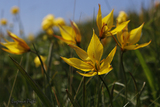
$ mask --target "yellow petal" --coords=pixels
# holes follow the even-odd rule
[[[65,62],[71,66],[72,66],[83,71],[89,71],[93,69],[93,67],[89,64],[85,62],[83,62],[83,61],[76,58],[70,58],[68,59],[64,57],[61,57]]]
[[[81,36],[80,31],[78,27],[75,22],[70,21],[71,23],[71,25],[74,30],[76,34],[76,42],[79,42],[80,44],[81,40]]]
[[[66,26],[62,26],[58,28],[60,28],[60,31],[62,36],[65,40],[69,40],[75,42],[76,44],[75,37],[75,33],[72,27]]]
[[[108,73],[113,69],[111,65],[107,65],[103,67],[98,71],[98,75],[102,75]]]
[[[114,47],[114,48],[109,54],[106,59],[105,58],[101,65],[101,67],[102,69],[104,65],[105,66],[111,63],[116,52],[117,46]]]
[[[87,77],[91,77],[97,75],[97,72],[93,72],[85,73],[81,73],[77,71],[77,73],[78,73],[83,76]]]
[[[55,37],[59,39],[68,44],[76,44],[75,41],[69,40],[67,40],[59,36],[55,35],[52,35]]]
[[[148,43],[144,43],[136,46],[136,48],[134,50],[147,46],[151,43],[151,39]]]
[[[82,49],[75,45],[68,45],[75,50],[77,54],[81,59],[85,61],[89,61],[90,60],[88,56],[87,52],[86,52]]]
[[[117,39],[122,46],[123,38],[122,40],[123,35],[122,37],[122,32],[117,32],[117,36],[116,34],[117,38]]]
[[[101,7],[99,3],[99,8],[96,21],[98,29],[99,29],[99,32],[101,32],[102,24],[102,20]]]
[[[137,43],[139,41],[141,34],[142,28],[144,24],[144,22],[142,25],[135,29],[131,30],[129,40],[128,39],[129,44],[132,44],[130,45]]]
[[[107,24],[108,27],[112,27],[113,25],[113,11],[115,10],[112,10],[107,16],[102,19],[102,24],[105,23],[103,24]]]
[[[96,61],[94,60],[100,61],[101,58],[103,53],[103,46],[100,41],[96,34],[95,33],[93,29],[93,35],[89,45],[87,51],[88,56],[93,60],[91,61]]]
[[[25,48],[22,47],[18,44],[14,42],[9,42],[7,43],[2,43],[0,44],[4,46],[8,49],[2,48],[2,49],[7,52],[15,54],[21,54],[27,51],[23,49]]]
[[[111,31],[112,36],[113,35],[117,34],[117,32],[119,32],[123,30],[128,24],[130,21],[131,20],[124,22],[120,24],[114,29]]]

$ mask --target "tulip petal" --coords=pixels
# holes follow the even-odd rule
[[[81,42],[81,36],[80,31],[78,27],[75,22],[70,21],[71,23],[71,25],[76,34],[76,40],[77,42]]]
[[[102,25],[102,18],[101,7],[99,3],[99,8],[96,21],[98,29],[99,29],[99,33],[101,31]]]
[[[4,46],[8,49],[2,48],[2,49],[7,52],[15,54],[21,54],[27,51],[25,50],[23,50],[25,49],[16,43],[14,42],[8,42],[6,43],[2,43],[0,44]]]
[[[83,76],[87,77],[91,77],[97,75],[97,72],[93,72],[85,73],[81,73],[77,71],[77,73],[78,73]]]
[[[90,59],[88,56],[87,52],[75,45],[68,45],[75,50],[77,54],[81,59],[85,61],[89,61]]]
[[[119,32],[123,30],[127,25],[130,21],[131,20],[124,22],[120,24],[114,29],[111,31],[112,36],[113,35],[117,34],[117,32]]]
[[[144,22],[142,25],[135,29],[131,30],[129,39],[128,40],[129,44],[131,45],[137,43],[139,40],[141,35],[143,24],[144,26]]]
[[[113,69],[111,65],[107,65],[103,66],[98,72],[98,75],[102,75],[108,73]]]
[[[102,19],[102,24],[105,23],[103,24],[107,24],[108,27],[112,27],[113,25],[113,11],[115,10],[112,10],[109,14]]]
[[[134,50],[147,46],[151,43],[151,39],[148,43],[144,43],[137,46],[136,47]]]
[[[75,39],[75,33],[72,27],[66,26],[60,26],[60,28],[59,26],[62,37],[66,40],[68,40],[76,42]]]
[[[117,46],[115,46],[113,50],[112,48],[112,50],[109,54],[106,59],[105,58],[100,67],[101,68],[103,68],[103,66],[107,66],[106,65],[111,63],[116,52]]]
[[[68,44],[76,44],[75,41],[69,40],[67,40],[59,36],[55,35],[52,35],[55,37],[59,39]]]
[[[87,51],[88,56],[91,58],[94,63],[96,61],[94,60],[100,61],[101,58],[103,53],[103,46],[100,41],[96,34],[95,33],[93,29],[93,35],[89,45]]]
[[[83,71],[89,71],[93,69],[93,68],[94,67],[89,64],[79,59],[75,58],[68,58],[70,59],[63,57],[61,57],[65,62],[71,66],[72,66]]]

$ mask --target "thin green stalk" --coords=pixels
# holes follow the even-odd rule
[[[126,101],[127,99],[127,80],[125,71],[123,63],[123,57],[124,51],[122,49],[121,53],[120,60],[122,72],[123,74],[121,78],[122,78],[122,82],[123,80],[125,83],[125,91]],[[121,73],[120,72],[120,74],[121,74]],[[124,81],[123,79],[124,78]]]
[[[113,104],[111,94],[107,85],[103,79],[100,75],[98,75],[100,79],[103,83],[107,90],[109,96],[111,107],[113,107]]]
[[[130,76],[131,76],[134,83],[135,88],[137,96],[137,100],[136,107],[139,107],[140,105],[140,96],[138,91],[138,87],[135,79],[131,73],[132,72],[129,72]]]
[[[33,43],[33,46],[36,52],[35,52],[31,50],[31,52],[35,53],[38,57],[40,61],[44,72],[46,76],[47,82],[49,85],[49,87],[47,87],[46,92],[46,93],[50,100],[54,100],[52,99],[52,95],[51,92],[52,94],[51,90],[51,86],[49,77],[44,67],[43,61],[42,60],[39,54],[38,53],[38,52],[35,47]]]

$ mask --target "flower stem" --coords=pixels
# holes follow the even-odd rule
[[[98,75],[101,80],[106,88],[109,96],[111,107],[113,107],[113,104],[111,94],[107,85],[103,79],[100,75]]]
[[[121,50],[120,62],[121,64],[121,70],[123,74],[121,77],[122,78],[122,82],[123,80],[125,84],[125,91],[126,101],[127,99],[127,80],[125,71],[123,63],[123,58],[124,50]]]

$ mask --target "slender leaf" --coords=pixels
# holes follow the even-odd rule
[[[156,87],[153,75],[146,63],[142,55],[139,50],[135,50],[135,52],[139,60],[144,72],[150,86],[153,94],[153,97],[155,100],[156,96],[156,89],[155,85]]]
[[[46,107],[53,107],[50,101],[49,100],[41,90],[38,85],[34,82],[24,69],[23,70],[22,66],[19,65],[14,59],[10,57],[11,59],[17,67],[23,76],[29,83],[38,96],[44,104]]]

